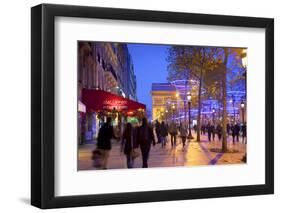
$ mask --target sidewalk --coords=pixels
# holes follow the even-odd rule
[[[156,144],[155,146],[151,146],[150,155],[148,163],[148,167],[163,167],[186,166],[218,165],[219,164],[238,164],[245,163],[241,160],[246,152],[246,144],[242,144],[241,142],[233,144],[230,136],[228,139],[228,148],[233,152],[227,153],[222,153],[218,151],[222,147],[221,142],[216,141],[212,142],[207,142],[207,136],[201,134],[201,142],[195,142],[193,139],[191,142],[185,143],[187,144],[184,150],[182,148],[181,140],[178,136],[177,140],[177,144],[176,148],[172,149],[169,140],[165,148],[161,148],[161,144]],[[126,168],[126,156],[122,153],[120,153],[120,142],[112,140],[112,148],[109,159],[108,164],[108,169],[117,169]],[[92,170],[96,169],[92,166],[91,154],[92,150],[96,147],[94,144],[87,144],[85,145],[79,146],[78,155],[78,170]],[[135,161],[135,168],[142,168],[142,161],[140,155]],[[193,134],[194,138],[195,136],[194,132]]]

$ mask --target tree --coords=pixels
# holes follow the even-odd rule
[[[188,80],[196,80],[198,83],[197,88],[196,88],[198,92],[197,97],[197,107],[198,111],[197,116],[197,125],[199,130],[201,127],[201,116],[202,94],[202,88],[204,84],[205,76],[207,72],[215,70],[217,66],[218,61],[216,56],[218,48],[206,47],[184,46],[172,46],[169,50],[167,61],[169,62],[168,71],[168,81],[174,80],[185,79],[186,81],[185,89],[185,93],[187,93],[187,84],[191,82]],[[200,141],[200,131],[197,131],[197,141]],[[184,97],[185,109],[185,121],[186,119],[186,97]]]
[[[222,151],[225,152],[227,151],[227,137],[226,133],[227,119],[227,87],[233,87],[235,83],[236,84],[243,83],[245,83],[244,87],[244,91],[246,88],[245,75],[239,70],[236,71],[238,72],[233,72],[234,69],[241,68],[241,58],[245,56],[242,48],[229,48],[225,47],[227,48],[223,48],[223,63],[221,67],[222,75],[222,90],[223,114],[222,125],[223,129],[222,134]],[[232,63],[230,63],[230,59],[232,59]]]

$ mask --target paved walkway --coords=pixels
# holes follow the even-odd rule
[[[198,143],[193,140],[187,143],[185,149],[182,149],[181,139],[177,137],[177,144],[176,148],[172,149],[169,141],[165,148],[162,148],[160,144],[151,147],[149,160],[148,163],[149,167],[163,167],[186,166],[199,166],[206,165],[229,164],[239,164],[244,163],[242,159],[246,152],[246,144],[242,144],[241,142],[233,144],[230,137],[228,139],[228,147],[231,152],[229,153],[222,153],[218,151],[221,147],[221,142],[216,141],[210,142],[207,141],[207,136],[203,135],[201,137],[201,142]],[[79,146],[78,157],[78,170],[91,170],[96,169],[92,166],[91,153],[95,147],[94,143],[85,145]],[[126,156],[122,153],[120,153],[120,142],[113,141],[109,159],[108,164],[108,169],[117,169],[126,168]],[[142,161],[140,156],[135,161],[135,167],[140,168],[142,165]]]

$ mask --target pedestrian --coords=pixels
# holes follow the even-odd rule
[[[138,128],[137,137],[138,143],[140,146],[141,151],[142,155],[142,159],[143,165],[142,163],[142,168],[148,168],[148,161],[151,144],[151,143],[155,143],[155,141],[152,127],[149,126],[146,118],[143,118],[142,121],[142,125]]]
[[[132,124],[128,122],[126,125],[125,129],[122,136],[121,151],[122,153],[123,151],[126,156],[127,164],[127,168],[134,168],[134,159],[140,154],[135,150],[139,147],[138,146],[136,139],[136,130],[132,125]]]
[[[113,126],[111,124],[112,119],[111,117],[107,117],[106,123],[103,124],[99,131],[97,139],[97,150],[98,148],[101,152],[103,157],[101,168],[102,169],[107,169],[107,165],[110,152],[111,148],[111,139],[113,138],[117,139],[117,138],[114,134]]]
[[[208,139],[210,143],[211,141],[212,130],[211,125],[209,121],[206,127],[208,135]]]
[[[169,132],[171,139],[171,144],[172,148],[175,148],[176,146],[176,141],[177,131],[177,127],[174,121],[172,121],[169,126]]]
[[[247,130],[246,125],[246,121],[242,126],[242,143],[246,143],[245,144],[247,143],[246,132],[246,128]]]
[[[234,127],[235,135],[237,143],[238,141],[239,143],[240,126],[237,122]]]
[[[235,142],[235,136],[236,132],[235,134],[235,128],[234,124],[231,124],[230,128],[231,130],[232,137],[233,141],[233,145]]]
[[[194,124],[193,129],[196,134],[198,129],[198,128],[196,124]]]
[[[161,144],[161,146],[162,148],[166,146],[168,133],[168,128],[166,124],[164,122],[163,120],[160,127]]]
[[[216,130],[218,137],[219,141],[221,141],[222,135],[222,127],[220,123],[219,123],[216,128]]]
[[[215,141],[215,137],[216,131],[215,125],[216,124],[212,123],[211,128],[212,136],[212,140]]]
[[[180,127],[180,131],[179,129],[180,133],[180,136],[182,140],[182,146],[183,144],[182,148],[182,151],[184,151],[186,141],[187,135],[187,129],[188,129],[186,124],[184,123],[183,125],[181,122]]]
[[[229,123],[228,122],[226,127],[227,133],[228,137],[230,135],[231,127]]]
[[[206,134],[204,133],[205,129],[204,131],[205,127],[205,124],[203,124],[202,123],[201,128],[200,132],[201,130],[201,135],[202,135]]]
[[[156,119],[155,127],[155,131],[157,139],[157,143],[161,143],[161,137],[160,130],[161,132],[160,128],[161,130],[161,125],[159,121]]]

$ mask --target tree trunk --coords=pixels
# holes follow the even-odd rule
[[[222,135],[222,151],[225,152],[227,151],[227,129],[226,131],[227,125],[227,72],[228,54],[228,48],[224,48],[224,62],[222,66],[222,87],[223,95],[222,99],[223,105],[223,110],[222,127],[223,128]]]
[[[203,56],[200,69],[199,83],[198,94],[198,107],[197,124],[197,142],[200,142],[201,138],[200,140],[201,119],[201,92],[202,88],[203,72],[203,68],[205,61],[205,51],[203,48]]]
[[[201,121],[201,98],[202,82],[202,70],[201,68],[200,77],[199,85],[198,94],[198,108],[197,123],[197,142],[200,142],[201,139],[200,138]]]

